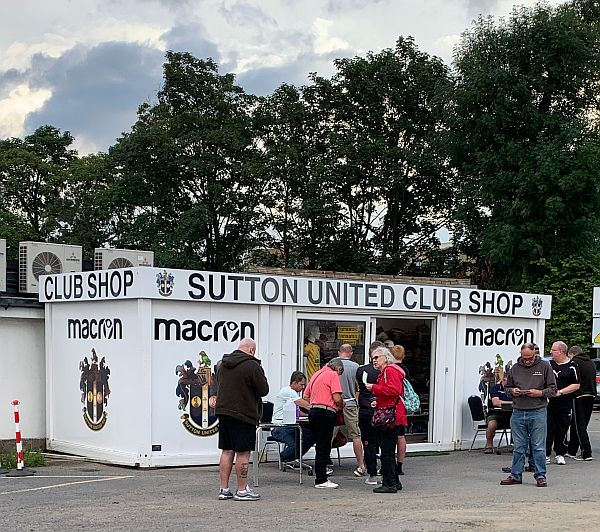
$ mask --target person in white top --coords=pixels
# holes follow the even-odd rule
[[[306,385],[306,377],[301,371],[294,371],[291,375],[289,385],[282,388],[275,398],[274,404],[272,422],[277,423],[283,421],[283,414],[284,406],[292,401],[298,407],[307,410],[310,408],[310,403],[301,397],[301,393],[304,389]],[[280,455],[283,463],[292,462],[297,458],[296,441],[296,429],[292,426],[283,426],[275,428],[271,431],[271,435],[275,440],[285,444],[284,448]],[[303,451],[303,456],[314,444],[314,437],[309,427],[302,427]],[[297,463],[290,463],[285,466],[294,469]]]

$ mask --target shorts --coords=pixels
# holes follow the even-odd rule
[[[498,429],[510,429],[510,415],[496,414],[489,414],[486,419],[487,422],[493,420],[497,421]]]
[[[349,440],[361,439],[361,434],[358,421],[358,416],[359,410],[357,406],[351,405],[349,406],[345,404],[343,409],[344,417],[344,423],[347,430]]]
[[[235,452],[245,452],[254,450],[256,442],[256,426],[226,415],[219,415],[218,447],[222,450],[231,450]]]

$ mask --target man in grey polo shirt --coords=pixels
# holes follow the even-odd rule
[[[342,395],[344,406],[343,410],[346,429],[347,427],[348,436],[352,441],[354,453],[357,461],[357,467],[354,471],[354,475],[359,476],[363,476],[366,474],[361,437],[358,421],[358,411],[356,373],[359,366],[356,362],[351,360],[353,349],[350,344],[342,344],[338,350],[338,354],[344,366],[344,372],[340,377],[340,382],[343,390]]]

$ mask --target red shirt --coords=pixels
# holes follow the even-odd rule
[[[316,404],[328,406],[337,411],[337,406],[333,399],[333,393],[342,393],[342,389],[338,373],[325,365],[321,370],[317,371],[312,377],[304,393],[304,398],[310,401],[311,405]]]
[[[376,397],[377,407],[393,406],[400,395],[404,394],[403,384],[405,376],[403,370],[394,364],[388,364],[381,371],[376,384],[373,385],[372,392]],[[396,425],[400,425],[407,426],[407,413],[403,402],[400,398],[397,403],[396,408]]]

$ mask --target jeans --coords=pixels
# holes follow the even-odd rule
[[[297,429],[294,427],[279,427],[272,429],[271,435],[276,441],[286,444],[280,455],[282,462],[288,462],[293,460],[299,458],[297,450]],[[314,445],[314,436],[311,430],[306,427],[302,427],[303,450],[302,455],[306,454],[310,448]]]
[[[371,421],[372,417],[372,412],[368,412],[363,416],[359,411],[359,425],[361,433],[361,440],[363,445],[365,466],[370,477],[377,476],[377,453],[379,449],[379,444],[378,431],[372,427]]]
[[[546,454],[547,414],[546,407],[530,410],[513,409],[511,420],[511,431],[514,445],[513,452],[513,459],[511,469],[511,475],[518,480],[521,480],[525,462],[526,454],[530,443],[533,457],[535,478],[546,478]]]
[[[571,419],[570,434],[568,449],[569,454],[576,455],[579,447],[581,447],[581,453],[583,458],[587,458],[592,456],[592,449],[587,429],[592,413],[594,401],[594,396],[581,396],[573,400],[573,414]]]
[[[564,455],[567,451],[567,435],[571,420],[572,400],[550,399],[547,411],[547,417],[548,415],[547,426],[546,456],[550,456],[553,447],[556,455]]]
[[[309,423],[315,439],[315,465],[314,469],[315,477],[315,485],[327,482],[326,468],[331,454],[331,444],[336,416],[336,413],[325,409],[315,408],[311,408],[309,412]]]
[[[379,430],[379,438],[381,449],[382,486],[389,487],[396,487],[399,482],[399,478],[396,469],[396,450],[398,435],[398,426],[390,429],[385,429]]]

